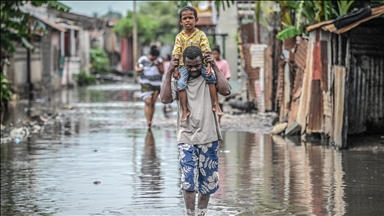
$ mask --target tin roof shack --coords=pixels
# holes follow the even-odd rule
[[[46,93],[54,91],[59,88],[57,79],[59,72],[59,36],[61,33],[66,31],[66,29],[54,22],[41,15],[47,13],[47,7],[34,7],[28,3],[19,9],[29,14],[31,18],[31,24],[34,34],[31,42],[34,48],[30,53],[30,70],[28,70],[28,51],[21,44],[15,43],[15,52],[10,55],[10,64],[5,72],[11,81],[14,89],[20,99],[25,99],[29,96],[44,97]],[[39,26],[39,28],[34,27]]]
[[[317,133],[329,136],[331,144],[338,148],[347,148],[347,135],[367,132],[371,133],[384,131],[384,50],[380,48],[384,46],[384,19],[379,17],[384,16],[384,5],[372,9],[367,7],[333,20],[322,22],[308,27],[307,29],[310,33],[308,41],[302,41],[296,49],[294,61],[298,68],[294,72],[294,77],[291,87],[291,93],[288,115],[288,126],[286,134],[296,125],[301,126],[301,132],[306,134]]]

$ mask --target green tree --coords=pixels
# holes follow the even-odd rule
[[[29,14],[20,8],[29,1],[21,0],[13,0],[11,1],[1,1],[0,6],[1,28],[1,40],[0,38],[1,47],[9,52],[15,51],[15,48],[12,43],[15,42],[23,44],[27,49],[32,49],[33,47],[28,41],[29,36],[30,36],[28,32]],[[57,1],[40,0],[38,1],[31,1],[32,5],[37,7],[42,6],[50,7],[60,11],[67,12],[71,9],[63,4]]]
[[[153,41],[159,41],[168,44],[173,43],[174,38],[178,31],[178,16],[177,5],[173,1],[164,2],[158,1],[160,2],[147,2],[140,5],[137,15],[138,33],[139,33],[140,43],[144,45],[148,44]],[[126,38],[132,36],[133,24],[133,12],[128,10],[127,16],[123,19],[119,20],[113,30],[121,37]]]
[[[140,6],[139,13],[144,14],[153,20],[157,20],[159,23],[158,27],[153,33],[156,40],[166,44],[173,44],[174,42],[175,36],[179,31],[178,27],[178,23],[179,17],[177,3],[172,1],[163,2],[157,1],[159,2],[148,2]]]
[[[221,8],[224,10],[234,4],[235,4],[235,1],[233,0],[214,0],[214,2],[216,10],[219,10]],[[178,2],[178,7],[181,8],[187,6],[188,4],[192,4],[193,6],[197,6],[200,1],[181,0],[180,0]]]
[[[110,70],[109,63],[109,59],[107,54],[104,49],[100,48],[98,44],[93,48],[90,51],[90,55],[91,59],[90,60],[92,67],[92,72],[95,73],[100,74],[111,71]]]

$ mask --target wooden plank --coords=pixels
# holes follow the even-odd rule
[[[321,41],[320,42],[320,46],[321,52],[320,50],[321,60],[321,68],[320,66],[321,74],[321,90],[324,91],[328,91],[328,46],[327,48],[328,42],[323,40]]]
[[[284,90],[284,66],[285,62],[284,61],[280,59],[278,66],[278,75],[276,99],[276,107],[280,107],[283,98]]]
[[[332,107],[330,91],[326,91],[328,92],[323,92],[323,98],[324,122],[324,133],[329,136],[331,136],[332,128]]]
[[[283,111],[283,119],[281,120],[287,121],[288,114],[289,108],[289,104],[291,99],[290,96],[291,91],[290,68],[289,62],[285,62],[284,69],[284,94],[283,101],[285,109]],[[283,54],[285,59],[289,59],[290,52],[287,50],[283,50]]]
[[[288,126],[297,121],[296,120],[300,102],[300,97],[302,92],[303,82],[304,72],[302,69],[298,68],[296,72],[293,87],[290,107],[288,115]]]
[[[288,115],[288,127],[295,122],[296,122],[297,115],[299,106],[299,99],[295,99],[291,101]]]
[[[322,133],[323,131],[323,126],[322,128],[323,122],[323,100],[322,93],[320,85],[320,80],[312,80],[312,84],[311,93],[310,103],[309,107],[310,107],[308,119],[308,124],[307,131],[313,133]]]
[[[320,41],[316,41],[313,48],[313,55],[312,72],[312,80],[321,80],[321,52]]]
[[[312,31],[325,25],[333,23],[334,20],[327,20],[329,21],[325,21],[312,25],[309,26],[305,29],[309,32]]]
[[[312,74],[312,67],[308,65],[312,65],[313,52],[313,48],[315,37],[315,32],[310,32],[309,40],[308,43],[307,54],[306,67],[304,71],[303,85],[302,92],[300,99],[297,118],[297,122],[301,127],[301,134],[305,133],[307,123],[308,109],[309,111],[308,107],[309,97],[310,99],[309,93],[311,88]]]
[[[333,117],[334,121],[333,123],[334,127],[334,134],[333,134],[335,146],[338,148],[342,148],[343,146],[342,134],[343,126],[344,107],[345,93],[345,83],[346,71],[345,67],[336,65],[334,67],[335,80],[334,87],[334,104],[335,104]]]
[[[273,107],[273,82],[273,68],[272,49],[274,47],[270,46],[269,45],[265,52],[265,71],[264,69],[265,75],[265,84],[264,88],[265,102],[265,109],[268,111],[272,111]]]

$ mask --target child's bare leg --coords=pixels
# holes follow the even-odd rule
[[[209,77],[212,75],[211,72],[211,64],[209,63],[207,63],[206,72],[206,76]]]
[[[225,114],[222,112],[218,102],[217,90],[215,84],[209,84],[210,93],[213,103],[212,110],[216,112],[218,116],[221,116]]]
[[[179,90],[179,96],[182,109],[182,116],[180,121],[183,122],[185,122],[190,114],[191,114],[189,110],[188,111],[187,102],[187,94],[185,90],[181,90],[180,92]]]

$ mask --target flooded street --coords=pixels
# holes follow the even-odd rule
[[[118,84],[94,86],[62,92],[51,103],[65,105],[71,108],[60,110],[66,117],[52,125],[47,125],[41,134],[19,143],[10,143],[1,145],[1,215],[182,215],[184,205],[180,188],[180,179],[177,144],[175,135],[175,111],[163,113],[163,104],[157,102],[153,130],[147,131],[143,108],[144,104],[139,97],[139,85]],[[301,143],[294,140],[266,134],[241,131],[227,130],[230,121],[224,121],[223,126],[224,141],[220,142],[219,157],[220,189],[212,197],[207,215],[384,215],[384,156],[383,152],[365,151],[337,151],[327,146],[316,143]],[[23,110],[19,109],[9,116],[8,121],[16,120]],[[171,106],[175,110],[175,103]]]

